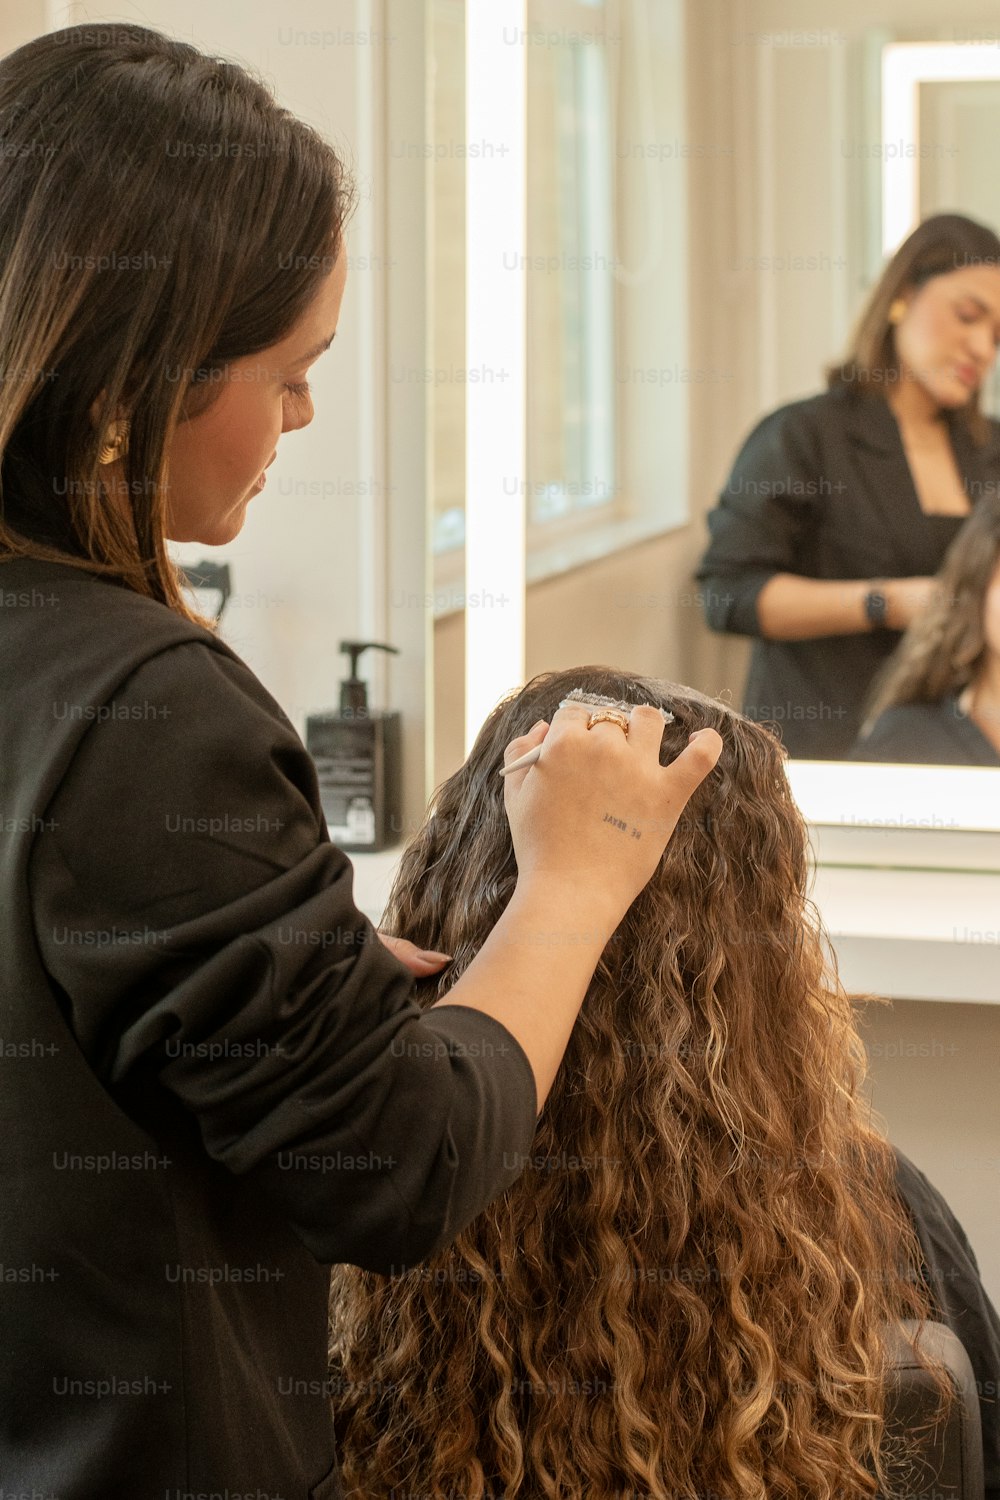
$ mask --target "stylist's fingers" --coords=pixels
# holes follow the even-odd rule
[[[663,831],[668,839],[671,835],[687,802],[718,762],[723,746],[722,738],[714,729],[704,728],[690,735],[687,747],[662,771],[665,802]]]
[[[717,761],[722,741],[713,730],[697,735],[668,768],[660,764],[664,717],[653,707],[638,704],[630,710],[627,737],[616,714],[601,721],[587,705],[572,703],[554,713],[543,744],[540,724],[507,747],[507,764],[532,746],[542,751],[536,765],[505,777],[505,801],[519,877],[558,881],[570,876],[576,890],[614,913],[616,923],[653,874],[689,798]],[[515,796],[510,795],[509,783],[520,780]]]
[[[658,759],[665,725],[664,716],[658,708],[647,705],[635,705],[630,710],[628,739],[631,746],[640,748],[644,754]]]
[[[692,734],[686,747],[673,761],[659,772],[661,790],[655,816],[646,826],[662,848],[671,836],[689,799],[718,762],[723,742],[717,732],[706,728]],[[647,705],[637,705],[631,709],[628,736],[631,749],[639,752],[649,761],[658,761],[665,722],[658,709]]]
[[[420,949],[412,941],[378,931],[377,935],[383,945],[413,974],[418,977],[427,977],[438,972],[451,960],[451,956],[434,950]]]
[[[540,746],[551,728],[546,720],[539,720],[525,734],[510,741],[504,750],[504,764],[508,765]],[[528,766],[522,770],[511,773],[505,780],[505,797],[509,790],[517,790],[532,767]]]

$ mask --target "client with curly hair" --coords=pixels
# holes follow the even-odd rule
[[[893,1188],[895,1159],[860,1093],[865,1061],[849,999],[829,969],[807,890],[807,830],[789,792],[780,745],[764,727],[689,689],[590,666],[538,677],[493,710],[464,766],[444,783],[400,866],[384,926],[454,958],[446,973],[421,982],[426,1005],[447,992],[490,932],[514,889],[516,871],[498,772],[507,743],[553,712],[571,687],[668,710],[660,757],[665,765],[700,727],[715,727],[725,743],[719,762],[690,800],[655,875],[630,908],[603,954],[520,1176],[449,1248],[424,1265],[388,1279],[345,1267],[334,1272],[332,1307],[337,1418],[348,1496],[531,1500],[706,1500],[849,1500],[892,1487],[884,1431],[888,1328],[900,1319],[928,1317],[915,1236]]]

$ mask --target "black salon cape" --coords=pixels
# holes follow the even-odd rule
[[[892,409],[880,395],[856,396],[842,387],[780,408],[758,424],[746,439],[715,509],[707,516],[711,540],[697,572],[707,622],[713,630],[755,637],[742,706],[746,716],[776,725],[792,757],[839,759],[847,754],[859,733],[866,698],[875,675],[899,642],[900,632],[882,630],[796,642],[761,638],[755,602],[766,581],[779,572],[826,580],[855,580],[934,575],[964,518],[925,514],[920,506]],[[977,448],[958,424],[952,424],[952,444],[973,508],[983,496],[1000,494],[1000,423],[991,422],[989,442]]]
[[[853,761],[1000,767],[1000,753],[971,718],[960,710],[957,699],[950,695],[938,703],[900,705],[887,709],[876,720],[867,736],[858,740],[846,758]]]
[[[984,1290],[973,1250],[963,1229],[940,1192],[903,1152],[896,1149],[896,1190],[909,1212],[923,1255],[922,1278],[930,1294],[935,1317],[950,1326],[968,1354],[978,1389],[984,1453],[985,1500],[1000,1500],[1000,1317]]]
[[[0,1487],[71,1500],[170,1500],[193,1492],[327,1500],[340,1495],[326,1386],[328,1263],[349,1261],[386,1274],[441,1248],[517,1176],[535,1131],[535,1088],[527,1057],[502,1025],[467,1007],[420,1013],[410,998],[412,982],[353,904],[350,861],[329,843],[312,763],[288,718],[232,649],[162,605],[67,566],[19,559],[0,566]]]

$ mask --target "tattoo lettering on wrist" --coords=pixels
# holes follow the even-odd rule
[[[605,813],[603,817],[603,821],[610,823],[621,831],[625,832],[629,832],[629,826],[625,821],[615,817],[609,813]],[[631,829],[631,836],[636,839],[641,839],[641,831],[633,826]]]

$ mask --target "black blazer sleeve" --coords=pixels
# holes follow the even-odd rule
[[[275,1200],[309,1250],[322,1262],[351,1261],[377,1271],[397,1270],[444,1245],[517,1175],[535,1128],[534,1078],[524,1052],[503,1025],[465,1006],[420,1012],[411,999],[412,981],[353,903],[351,863],[328,840],[311,759],[285,715],[239,658],[193,641],[161,651],[136,669],[108,704],[79,706],[93,717],[47,810],[47,829],[35,842],[29,878],[37,947],[80,1048],[106,1089],[165,1088],[195,1116],[207,1154]]]
[[[754,636],[760,635],[755,602],[766,581],[779,572],[803,572],[804,544],[815,516],[816,501],[823,484],[818,446],[804,419],[794,405],[771,413],[751,432],[738,455],[716,508],[707,517],[711,540],[698,569],[707,624],[716,631]]]

